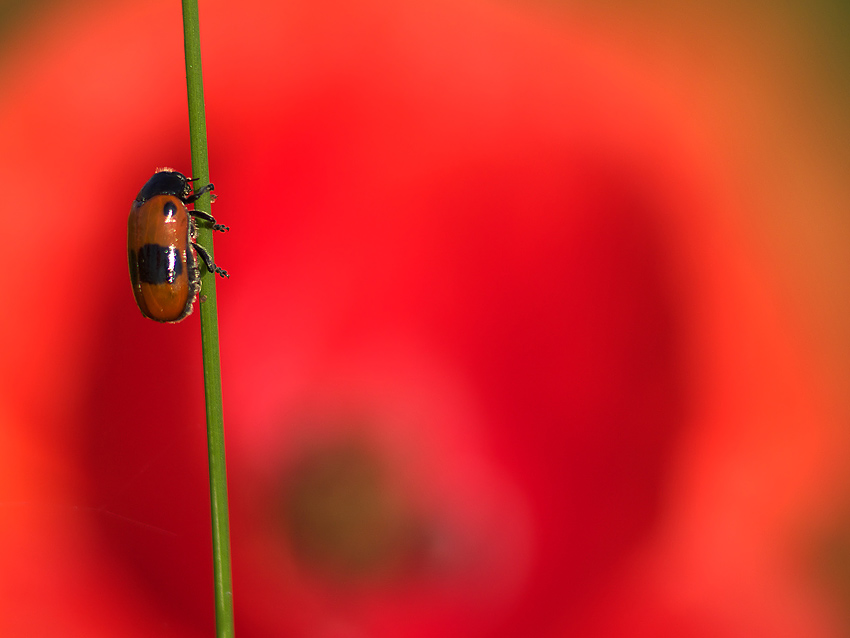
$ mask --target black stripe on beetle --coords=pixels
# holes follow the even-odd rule
[[[144,244],[138,251],[138,267],[139,281],[143,283],[154,284],[174,283],[176,279],[183,271],[183,265],[180,253],[176,248],[162,246],[158,244]]]

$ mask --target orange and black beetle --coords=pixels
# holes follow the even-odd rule
[[[210,272],[229,277],[228,273],[214,264],[208,252],[196,243],[195,217],[211,222],[213,230],[226,231],[228,227],[217,223],[210,213],[187,209],[187,205],[193,202],[204,193],[213,190],[213,185],[209,184],[193,192],[191,180],[179,172],[169,168],[163,168],[158,170],[141,189],[132,205],[128,221],[128,258],[131,282],[136,301],[143,315],[160,322],[178,322],[190,314],[200,286],[200,272],[197,256],[201,257]]]

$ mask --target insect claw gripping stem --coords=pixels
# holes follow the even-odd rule
[[[199,197],[208,192],[214,190],[214,186],[211,182],[205,186],[201,188],[196,190],[184,200],[186,204],[196,201]],[[193,179],[188,181],[194,181]]]

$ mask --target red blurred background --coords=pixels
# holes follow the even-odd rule
[[[218,285],[237,631],[240,636],[320,636],[832,637],[846,635],[850,564],[846,424],[850,411],[847,142],[849,46],[837,27],[848,15],[839,3],[676,3],[368,0],[364,2],[200,3],[214,214],[233,231],[216,239],[216,260],[234,275]],[[33,636],[205,636],[214,626],[204,419],[197,315],[173,327],[141,318],[128,285],[124,227],[131,200],[158,165],[190,173],[180,10],[175,1],[3,3],[0,52],[0,213],[6,240],[0,262],[0,633]]]

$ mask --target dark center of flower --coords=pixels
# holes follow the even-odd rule
[[[358,439],[330,442],[303,454],[284,480],[279,502],[282,521],[295,555],[302,565],[342,581],[361,581],[384,577],[396,571],[411,546],[412,528],[408,514],[377,451],[365,441]]]

